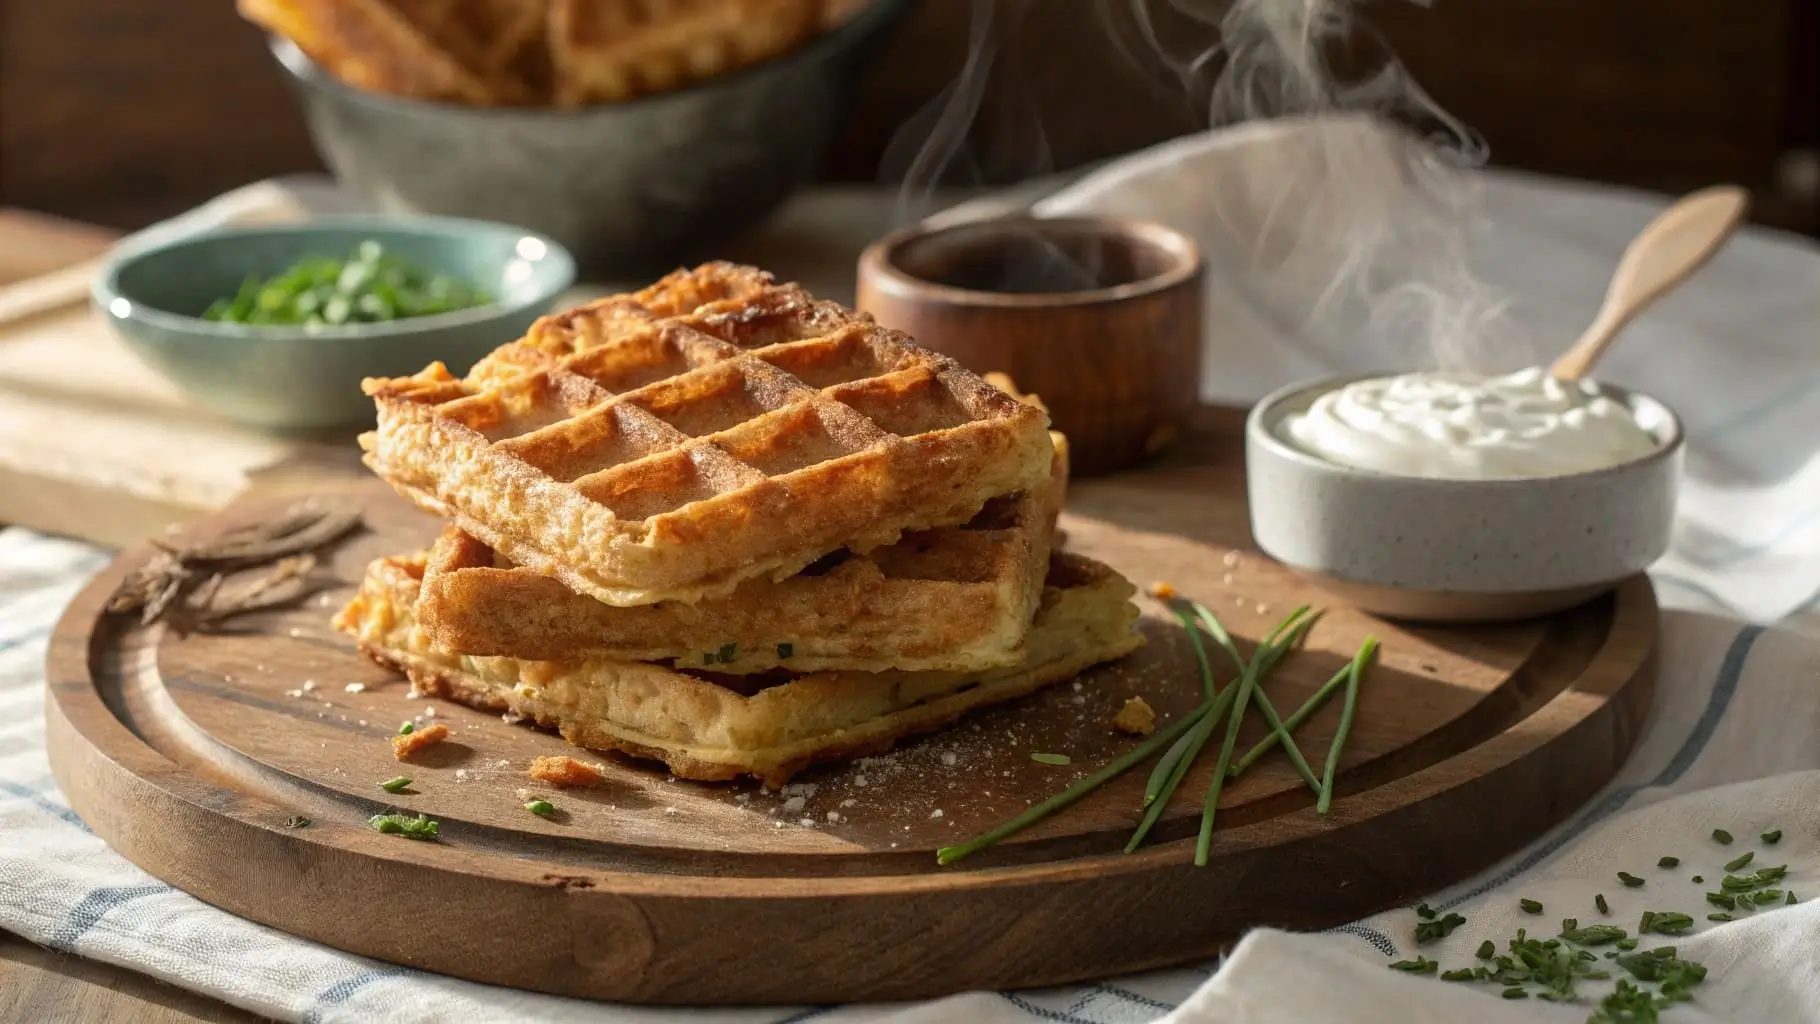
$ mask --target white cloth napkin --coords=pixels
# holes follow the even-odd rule
[[[90,546],[0,529],[0,926],[36,941],[123,965],[282,1020],[673,1022],[1004,1022],[1248,1024],[1585,1021],[1591,1007],[1503,1001],[1492,988],[1404,976],[1385,966],[1417,953],[1467,967],[1480,940],[1505,938],[1519,926],[1550,935],[1563,917],[1600,920],[1592,896],[1606,895],[1616,923],[1633,928],[1642,910],[1686,910],[1700,925],[1674,945],[1711,969],[1694,1002],[1668,1012],[1666,1021],[1820,1022],[1820,913],[1810,901],[1723,924],[1705,922],[1702,898],[1730,857],[1755,848],[1758,864],[1789,864],[1787,883],[1806,902],[1820,894],[1820,644],[1793,630],[1746,626],[1711,612],[1769,620],[1807,602],[1820,579],[1820,471],[1812,468],[1820,401],[1812,343],[1820,338],[1820,251],[1800,240],[1749,230],[1692,285],[1633,327],[1607,375],[1665,398],[1686,417],[1694,444],[1681,535],[1656,576],[1665,605],[1658,698],[1636,752],[1611,786],[1559,828],[1480,877],[1428,898],[1468,920],[1444,942],[1416,948],[1413,911],[1404,908],[1317,935],[1253,932],[1224,962],[1051,991],[969,994],[918,1005],[695,1011],[646,1009],[551,998],[438,977],[341,953],[234,918],[148,876],[108,849],[70,810],[51,777],[43,748],[42,669],[46,638],[64,603],[108,558]],[[1515,291],[1517,312],[1538,336],[1535,359],[1559,347],[1591,316],[1610,264],[1662,201],[1576,185],[1488,174],[1483,198],[1492,228],[1479,253],[1484,274]],[[1149,215],[1184,227],[1227,260],[1245,243],[1205,215],[1225,181],[1269,182],[1270,161],[1309,143],[1302,133],[1359,129],[1306,122],[1252,127],[1179,142],[1110,166],[1046,203],[1042,209],[1091,208]],[[1402,366],[1409,351],[1359,351],[1316,333],[1278,349],[1268,304],[1237,290],[1230,275],[1215,285],[1207,380],[1209,396],[1240,399],[1307,372]],[[1641,890],[1617,883],[1618,869],[1646,877]],[[1543,916],[1522,914],[1519,897],[1543,901]],[[1709,838],[1716,826],[1738,837],[1728,848]],[[1755,838],[1770,828],[1784,832],[1774,848]],[[1665,854],[1682,858],[1674,872],[1653,866]]]

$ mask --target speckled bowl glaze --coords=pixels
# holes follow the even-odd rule
[[[1601,470],[1557,477],[1494,481],[1446,480],[1399,476],[1341,466],[1310,455],[1282,438],[1285,417],[1306,410],[1315,397],[1363,377],[1348,377],[1296,384],[1268,396],[1253,408],[1246,425],[1247,481],[1253,536],[1263,552],[1312,578],[1339,599],[1376,614],[1417,621],[1458,622],[1509,620],[1547,614],[1590,599],[1651,565],[1668,547],[1683,458],[1683,432],[1678,418],[1665,405],[1647,396],[1607,387],[1606,393],[1630,406],[1660,442],[1657,451],[1644,458]]]

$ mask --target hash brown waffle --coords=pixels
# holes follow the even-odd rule
[[[1023,659],[1023,643],[1040,598],[1067,474],[1065,440],[1052,434],[1057,446],[1052,479],[1039,489],[994,499],[968,524],[907,534],[896,543],[862,555],[840,552],[788,580],[749,580],[731,594],[690,605],[671,603],[619,609],[572,591],[555,579],[501,563],[491,548],[450,526],[432,549],[415,615],[440,648],[469,654],[559,661],[594,656],[630,661],[661,661],[728,674],[756,673],[781,668],[799,672],[831,669],[975,671],[1012,665]]]
[[[365,90],[422,99],[485,106],[530,102],[538,76],[547,78],[548,55],[543,45],[546,0],[237,0],[241,16],[290,39],[316,62],[349,84]]]
[[[571,107],[672,90],[766,60],[794,47],[821,29],[821,0],[550,0],[548,43],[554,74],[554,98],[558,105]]]
[[[418,693],[529,718],[582,747],[613,750],[664,762],[677,777],[711,782],[750,775],[776,787],[810,764],[883,752],[905,737],[938,729],[974,709],[1022,696],[1136,649],[1143,641],[1135,626],[1134,588],[1112,569],[1080,556],[1056,553],[1021,665],[984,673],[922,672],[829,672],[769,677],[709,677],[656,664],[594,659],[572,664],[457,655],[435,645],[413,617],[427,556],[384,558],[371,563],[358,595],[336,618],[336,627],[356,637],[363,654],[407,674]]]
[[[696,601],[729,593],[747,578],[786,578],[842,547],[861,553],[895,542],[904,532],[965,523],[994,497],[1039,487],[1049,474],[1053,451],[1043,410],[1016,400],[951,360],[918,347],[906,336],[753,269],[717,263],[673,275],[650,290],[653,307],[635,295],[617,296],[539,321],[527,336],[457,380],[438,362],[414,377],[365,381],[378,409],[378,429],[362,438],[368,466],[422,508],[447,518],[519,566],[560,579],[572,589],[616,606]]]

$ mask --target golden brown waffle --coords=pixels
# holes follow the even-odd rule
[[[654,305],[623,295],[540,321],[527,336],[457,380],[439,362],[414,377],[366,381],[379,409],[378,430],[361,438],[369,467],[426,510],[446,517],[515,564],[559,579],[571,588],[618,607],[728,595],[747,578],[783,579],[842,548],[861,553],[893,543],[905,532],[966,523],[993,497],[1039,487],[1050,474],[1053,449],[1042,410],[1014,399],[948,358],[916,347],[907,337],[750,268],[712,263],[647,288]]]
[[[543,45],[547,0],[238,0],[241,15],[293,41],[323,68],[347,83],[366,90],[423,99],[483,105],[527,103],[533,99],[540,74],[547,84],[548,55]]]
[[[576,745],[663,761],[677,777],[712,781],[752,775],[775,787],[809,764],[883,752],[904,737],[941,728],[972,709],[1013,699],[1130,652],[1143,643],[1135,627],[1134,588],[1113,570],[1077,555],[1053,554],[1045,592],[1027,641],[1027,658],[1018,666],[981,673],[927,672],[824,672],[805,675],[717,676],[655,664],[599,659],[562,663],[458,655],[436,645],[414,619],[426,555],[381,559],[370,565],[358,596],[337,616],[336,627],[356,637],[363,653],[410,676],[414,690],[487,710],[514,713],[556,730]]]
[[[549,577],[504,564],[490,548],[454,527],[447,528],[432,551],[416,614],[430,638],[444,649],[470,654],[564,661],[593,656],[630,661],[666,661],[728,674],[836,669],[975,671],[1012,665],[1023,659],[1023,642],[1041,595],[1055,523],[1066,485],[1066,447],[1060,435],[1051,435],[1057,444],[1053,478],[1041,489],[995,499],[967,524],[907,534],[895,544],[861,555],[842,551],[788,580],[749,580],[729,595],[690,605],[671,603],[619,609],[576,593]]]
[[[549,0],[548,44],[554,75],[554,98],[560,106],[577,106],[672,90],[766,60],[798,45],[823,27],[821,0]]]

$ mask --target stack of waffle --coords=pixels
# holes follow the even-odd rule
[[[409,675],[415,691],[536,721],[579,745],[661,760],[679,777],[716,781],[748,774],[777,785],[810,763],[884,751],[903,736],[939,728],[974,708],[1019,697],[1138,646],[1131,584],[1099,562],[1051,550],[1067,475],[1065,440],[1049,432],[1044,411],[864,317],[750,268],[714,263],[545,319],[456,379],[437,363],[414,377],[368,381],[379,410],[378,430],[362,438],[368,466],[411,501],[448,521],[433,550],[378,560],[337,622],[368,655]]]

